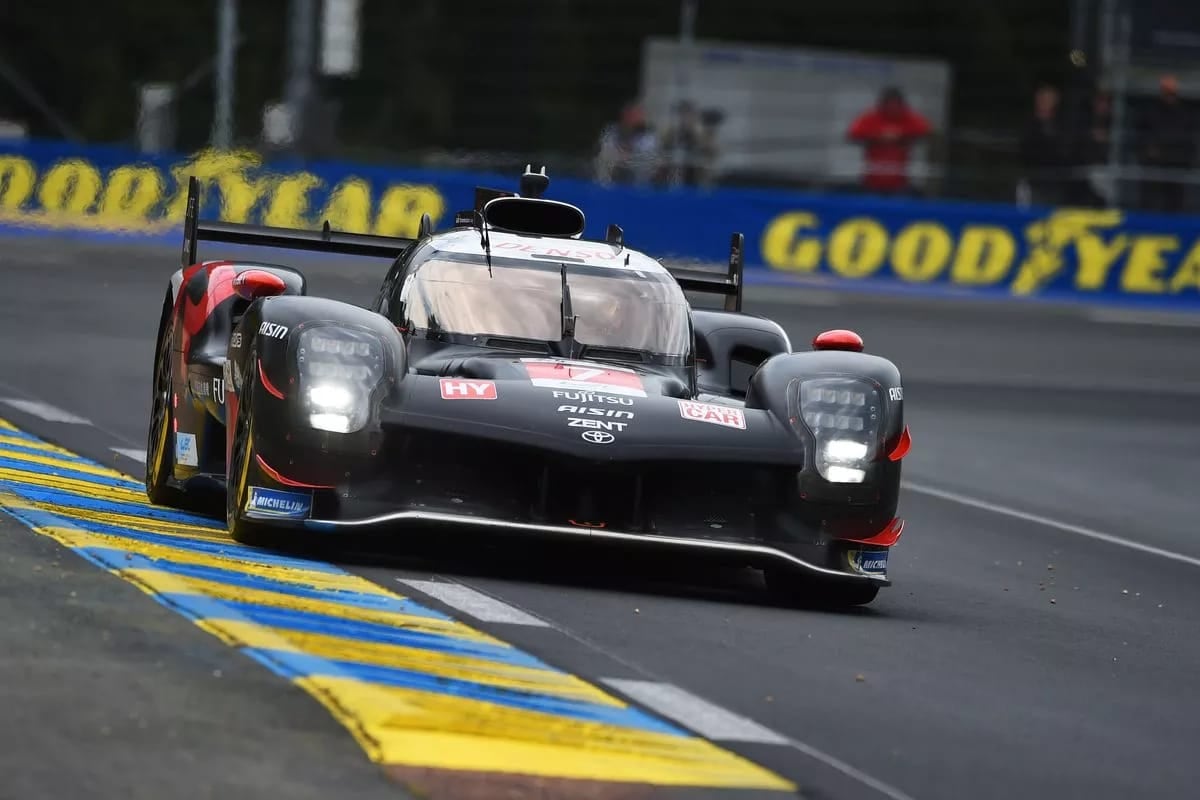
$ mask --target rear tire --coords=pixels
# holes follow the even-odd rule
[[[769,569],[763,572],[768,591],[773,598],[788,605],[829,609],[848,608],[868,605],[877,597],[880,586],[874,583],[856,582],[832,582],[816,580],[804,581],[791,572]]]
[[[174,467],[172,402],[173,398],[171,346],[171,317],[172,307],[169,295],[165,300],[158,333],[152,382],[152,407],[147,438],[145,483],[147,496],[152,504],[180,508],[187,508],[187,496],[182,490],[170,483],[173,478]]]

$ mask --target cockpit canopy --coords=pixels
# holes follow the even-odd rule
[[[392,311],[396,322],[414,333],[445,333],[524,341],[531,344],[558,343],[564,338],[563,303],[563,259],[536,260],[493,255],[489,261],[482,255],[431,250],[409,271]],[[575,319],[574,340],[588,350],[627,351],[627,356],[686,361],[692,350],[690,311],[686,296],[666,271],[645,271],[626,267],[575,263],[566,260],[565,278],[570,294],[570,310]]]

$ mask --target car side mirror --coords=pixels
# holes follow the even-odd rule
[[[258,298],[285,294],[287,287],[286,281],[274,274],[263,270],[251,270],[243,271],[234,278],[234,288],[239,297],[246,300],[253,300]]]

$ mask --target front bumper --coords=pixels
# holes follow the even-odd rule
[[[386,530],[401,527],[425,528],[438,527],[462,528],[568,541],[587,541],[639,548],[712,556],[753,566],[781,568],[822,580],[853,583],[870,583],[885,587],[892,585],[885,573],[875,574],[854,571],[852,557],[845,557],[846,569],[838,569],[821,565],[778,547],[756,542],[668,535],[586,527],[520,522],[483,516],[465,515],[434,511],[400,510],[373,516],[354,519],[306,519],[301,522],[306,530],[321,533]],[[264,516],[262,522],[279,522]],[[887,548],[875,548],[875,552],[885,552]]]

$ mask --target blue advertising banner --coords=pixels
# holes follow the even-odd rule
[[[552,182],[551,197],[580,205],[588,216],[587,236],[601,238],[608,223],[621,224],[630,245],[658,257],[724,262],[731,232],[746,234],[748,280],[799,280],[847,287],[1017,297],[1046,297],[1200,310],[1200,217],[1129,214],[1114,210],[1052,208],[1025,210],[1003,205],[897,200],[761,190],[672,190],[601,186],[583,181],[560,179]],[[197,176],[205,187],[203,215],[230,221],[315,229],[326,219],[334,229],[390,235],[414,235],[423,213],[444,228],[457,210],[471,208],[476,185],[515,190],[518,176],[333,163],[262,162],[256,154],[204,152],[189,156],[146,156],[115,146],[82,148],[55,142],[0,142],[0,227],[9,230],[136,236],[178,236],[189,174]]]

